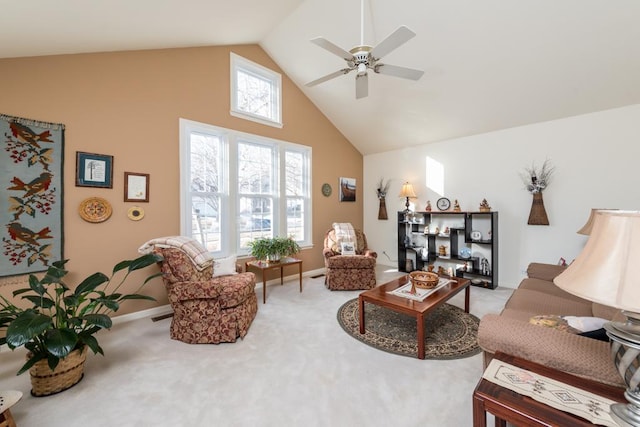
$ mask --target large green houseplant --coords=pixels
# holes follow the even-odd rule
[[[260,238],[248,243],[251,250],[251,255],[259,260],[274,262],[278,262],[281,257],[288,257],[294,255],[300,251],[300,245],[291,237],[275,237],[271,238]]]
[[[133,299],[153,300],[155,298],[138,293],[147,282],[161,273],[154,274],[147,277],[133,294],[120,293],[119,290],[132,272],[149,266],[161,260],[158,254],[147,254],[132,260],[126,260],[114,265],[111,277],[99,272],[92,274],[72,289],[62,280],[69,272],[64,268],[68,260],[54,262],[40,279],[32,273],[29,277],[29,287],[13,291],[14,297],[20,296],[29,302],[28,308],[22,308],[0,295],[0,335],[6,334],[0,338],[0,344],[7,344],[11,350],[24,346],[29,352],[26,362],[18,372],[19,376],[41,361],[45,361],[51,371],[55,372],[57,366],[76,349],[86,354],[86,347],[97,353],[104,354],[95,336],[98,331],[112,327],[110,314],[117,311],[123,301]]]

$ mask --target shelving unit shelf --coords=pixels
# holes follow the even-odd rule
[[[483,212],[429,211],[411,212],[398,211],[398,270],[405,272],[412,270],[425,270],[432,264],[435,272],[441,265],[447,272],[450,268],[456,276],[471,279],[472,285],[492,289],[498,287],[498,211]]]

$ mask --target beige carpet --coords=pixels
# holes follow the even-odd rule
[[[118,325],[102,334],[101,341],[106,357],[89,355],[85,377],[76,387],[55,396],[36,398],[29,395],[30,385],[28,376],[15,376],[24,356],[22,351],[0,353],[0,388],[23,391],[25,397],[11,410],[19,427],[166,426],[472,426],[471,394],[482,372],[481,355],[459,360],[418,360],[379,351],[361,343],[344,333],[336,319],[336,312],[343,303],[357,296],[358,291],[332,292],[326,289],[321,278],[304,278],[304,293],[299,293],[297,279],[267,287],[267,305],[259,304],[258,314],[246,338],[234,344],[208,345],[190,345],[169,339],[169,319],[153,323],[149,318]],[[510,289],[491,290],[471,288],[471,312],[480,318],[484,313],[498,311],[511,293]],[[398,274],[379,265],[379,283]],[[461,308],[463,295],[457,295],[449,302]]]

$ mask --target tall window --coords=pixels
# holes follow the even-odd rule
[[[285,150],[285,186],[286,208],[286,223],[288,235],[295,236],[295,240],[304,240],[305,231],[308,227],[306,223],[306,211],[307,205],[306,200],[309,174],[308,170],[308,163],[304,152],[291,150]]]
[[[221,213],[224,180],[223,171],[223,163],[225,158],[222,139],[218,136],[194,131],[190,135],[189,160],[190,170],[187,196],[190,207],[190,226],[192,231],[191,235],[196,238],[211,252],[222,252],[221,229],[223,218]]]
[[[311,148],[305,146],[243,133],[187,120],[180,118],[181,176],[181,234],[195,238],[206,246],[214,255],[223,256],[233,253],[244,254],[249,253],[248,242],[260,237],[291,236],[303,247],[311,244],[311,211],[310,206]]]
[[[231,114],[235,116],[282,128],[281,111],[281,75],[271,70],[235,54],[231,53]]]
[[[247,248],[250,241],[260,237],[273,237],[278,234],[275,228],[278,219],[273,216],[276,211],[276,202],[278,191],[276,176],[277,172],[276,151],[272,145],[266,145],[242,140],[237,143],[238,153],[237,159],[238,169],[238,178],[237,182],[239,205],[239,210],[238,214],[240,230],[239,237],[239,248]]]

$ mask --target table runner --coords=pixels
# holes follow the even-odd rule
[[[595,424],[611,427],[619,427],[610,416],[610,406],[618,402],[606,398],[529,371],[512,365],[499,360],[493,359],[483,374],[484,379],[545,404],[559,410],[573,414],[590,421]]]

